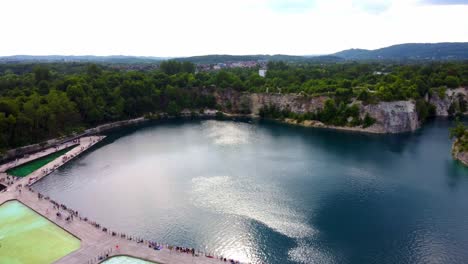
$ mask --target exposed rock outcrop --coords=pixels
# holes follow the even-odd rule
[[[370,116],[376,119],[376,123],[373,125],[365,129],[369,132],[380,133],[399,133],[413,131],[420,127],[420,122],[419,122],[415,104],[413,101],[397,101],[393,102],[381,102],[374,105],[370,104],[370,105],[361,106],[361,113],[369,113]]]
[[[324,96],[312,97],[295,94],[245,93],[241,93],[230,90],[216,94],[217,103],[222,106],[224,112],[245,113],[250,113],[253,115],[258,115],[259,111],[262,107],[274,105],[281,110],[288,110],[295,113],[299,113],[314,112],[319,109],[323,108],[325,102],[329,97]],[[307,126],[325,127],[373,133],[397,133],[413,131],[420,127],[420,124],[416,110],[415,103],[411,101],[382,102],[375,104],[363,105],[360,101],[355,101],[360,107],[360,114],[363,119],[367,112],[371,117],[376,118],[376,123],[371,126],[366,128],[360,127],[340,127],[328,126],[316,121],[307,123]],[[300,124],[305,126],[305,123]],[[290,119],[289,123],[292,123]]]
[[[342,127],[327,125],[317,121],[305,121],[299,125],[314,127],[322,127],[343,130],[355,131],[371,133],[399,133],[413,131],[420,127],[420,123],[418,120],[418,116],[416,112],[414,102],[408,101],[398,101],[394,102],[381,102],[375,105],[363,105],[359,102],[355,102],[360,105],[361,112],[360,115],[362,119],[367,113],[376,120],[376,123],[368,127],[357,126],[355,127]],[[287,120],[288,123],[295,124],[300,124],[291,120]]]
[[[250,110],[252,114],[258,114],[260,109],[265,106],[274,105],[281,110],[285,110],[286,109],[295,113],[300,113],[313,112],[317,110],[322,108],[327,98],[328,97],[323,96],[315,97],[309,97],[303,96],[296,94],[272,94],[254,93],[252,94],[246,94],[243,96],[249,96],[250,106]]]
[[[449,109],[452,104],[456,101],[462,98],[466,101],[468,101],[468,88],[464,87],[464,88],[451,89],[447,89],[443,94],[441,97],[438,92],[434,92],[429,100],[429,103],[433,104],[436,108],[436,115],[439,116],[445,116],[445,117],[449,116]],[[468,112],[465,112],[465,114],[468,114]]]

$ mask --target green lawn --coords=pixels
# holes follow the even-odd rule
[[[17,264],[51,263],[68,254],[80,248],[80,240],[70,234],[40,215],[18,201],[10,201],[0,205],[0,263]]]
[[[9,175],[11,175],[19,177],[24,177],[28,175],[34,171],[38,169],[62,155],[74,148],[76,145],[53,153],[38,159],[29,162],[13,168],[6,171]]]

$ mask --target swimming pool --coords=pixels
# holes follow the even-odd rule
[[[111,258],[101,263],[104,264],[155,264],[155,262],[151,262],[147,261],[137,258],[126,256],[116,256]]]
[[[51,263],[76,250],[80,247],[80,240],[18,201],[15,200],[6,202],[0,206],[0,263],[28,264],[31,263]]]

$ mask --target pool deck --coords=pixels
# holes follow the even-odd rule
[[[93,146],[98,143],[106,137],[102,136],[91,136],[81,138],[79,143],[73,143],[69,142],[61,145],[56,148],[49,148],[43,151],[32,154],[27,157],[5,163],[0,166],[0,181],[8,176],[6,172],[8,169],[16,167],[29,162],[30,161],[46,156],[53,153],[67,148],[71,146],[76,145],[77,146],[39,169],[24,177],[19,178],[19,180],[14,183],[21,184],[24,186],[28,184],[32,184],[37,181],[51,173],[59,167],[63,165],[80,154]],[[43,169],[47,169],[47,174],[42,171]],[[62,160],[66,156],[69,158],[66,160]]]
[[[26,157],[20,158],[16,160],[11,161],[7,163],[0,165],[0,173],[4,173],[11,168],[13,168],[29,162],[36,159],[41,158],[48,155],[64,149],[66,148],[75,145],[72,143],[68,143],[60,145],[59,144],[58,148],[51,147],[41,151],[31,154]],[[87,137],[82,139],[87,140]]]
[[[206,257],[204,256],[194,257],[190,254],[173,251],[166,248],[159,251],[149,248],[146,243],[138,243],[134,240],[130,240],[116,236],[112,236],[109,231],[105,233],[102,228],[97,228],[91,223],[92,217],[87,221],[81,220],[77,217],[72,221],[66,221],[67,212],[63,210],[59,210],[64,216],[60,218],[56,216],[57,211],[49,200],[38,198],[38,194],[29,190],[26,186],[35,182],[46,176],[51,172],[71,159],[64,161],[62,158],[66,155],[75,157],[89,148],[101,141],[105,137],[99,136],[85,137],[81,139],[79,145],[62,156],[47,164],[41,168],[9,185],[6,191],[0,193],[0,205],[9,200],[18,200],[81,240],[81,247],[77,250],[67,255],[55,262],[58,263],[83,264],[99,263],[103,260],[98,260],[98,257],[109,253],[109,256],[126,255],[164,264],[175,263],[185,264],[202,263],[225,263],[220,260]],[[7,177],[5,171],[10,168],[52,153],[56,150],[53,148],[45,151],[30,155],[29,157],[8,163],[0,166],[0,178]],[[57,150],[65,148],[72,144],[65,144]],[[42,172],[45,168],[49,169],[47,173]]]

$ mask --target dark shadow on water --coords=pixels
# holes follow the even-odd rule
[[[314,147],[319,147],[332,152],[338,153],[344,156],[354,156],[377,148],[383,151],[387,151],[395,153],[400,153],[404,151],[410,142],[417,140],[421,133],[420,130],[412,133],[392,134],[369,134],[356,132],[332,130],[333,129],[311,128],[303,127],[292,125],[287,125],[271,121],[259,121],[259,124],[268,127],[272,136],[277,137],[281,137],[285,136],[285,131],[288,135],[292,132],[300,134],[306,134],[305,140],[314,145]],[[364,140],[367,144],[361,144]]]
[[[446,206],[442,203],[438,204],[437,197],[429,200],[402,189],[399,193],[371,193],[364,199],[359,198],[358,193],[366,190],[343,190],[338,193],[332,193],[320,202],[321,206],[316,212],[311,224],[321,231],[318,240],[337,256],[341,256],[339,263],[359,264],[364,263],[401,263],[405,264],[422,263],[427,263],[429,257],[436,263],[465,263],[468,259],[468,252],[464,249],[465,238],[459,239],[458,236],[466,236],[466,230],[459,233],[461,225],[455,227],[450,225],[451,216],[444,216],[449,219],[433,217],[438,220],[427,219],[427,210],[438,211]],[[434,243],[439,243],[444,246],[442,250],[433,251]],[[456,218],[458,213],[452,213],[453,207],[440,214],[452,214]],[[433,228],[443,234],[431,234]],[[436,212],[430,212],[431,217]]]
[[[453,190],[456,190],[461,183],[467,183],[468,181],[468,167],[464,166],[461,162],[454,160],[447,160],[445,164],[448,176],[447,181],[448,186]]]
[[[261,222],[249,219],[250,223],[250,232],[256,234],[251,237],[255,237],[254,243],[257,248],[255,254],[258,258],[263,260],[264,263],[293,263],[289,258],[287,249],[293,248],[297,245],[294,239],[288,237],[282,234],[277,232]]]

